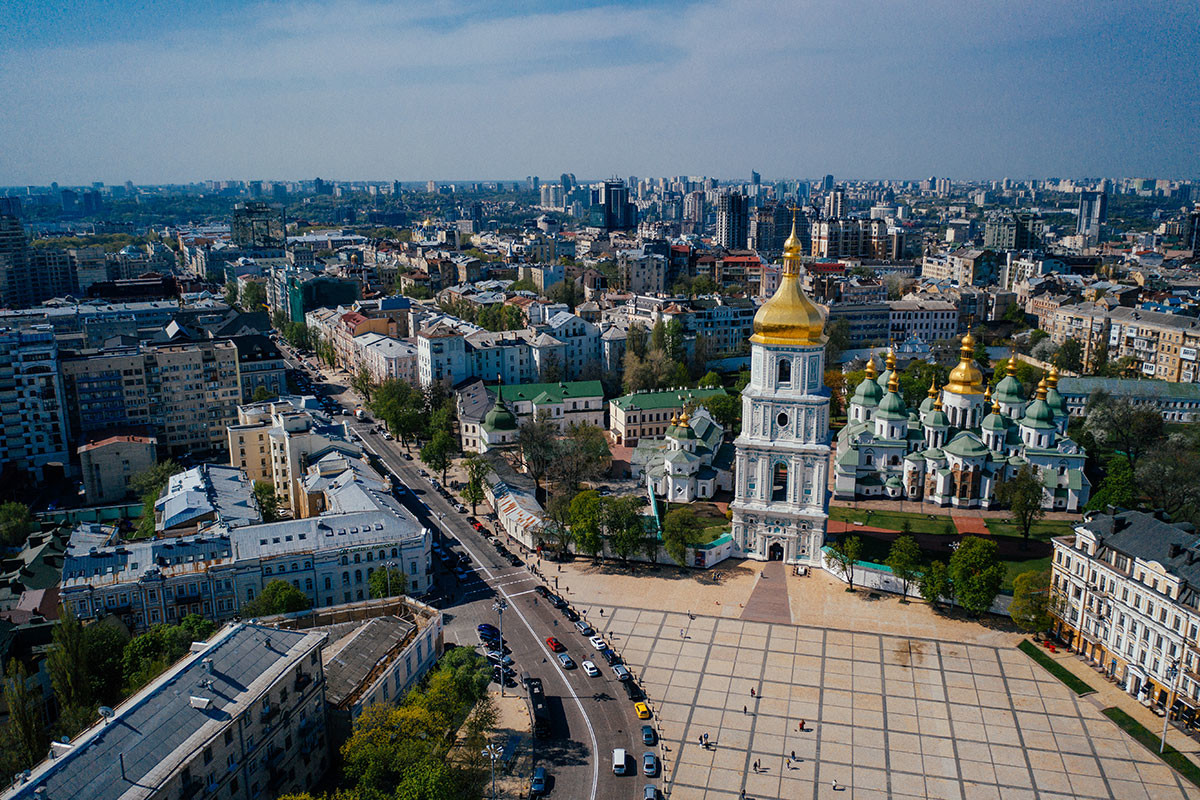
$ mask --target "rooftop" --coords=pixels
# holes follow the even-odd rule
[[[683,407],[686,403],[715,396],[722,396],[727,394],[724,388],[719,387],[714,389],[686,388],[640,392],[619,397],[609,401],[614,405],[624,411],[633,409],[644,410],[655,410],[677,408]]]
[[[331,706],[340,707],[352,704],[358,692],[382,663],[389,661],[391,656],[399,652],[418,627],[413,623],[394,616],[386,616],[372,619],[327,649],[323,657],[326,680],[326,699]]]

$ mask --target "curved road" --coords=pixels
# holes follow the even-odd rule
[[[642,745],[641,726],[649,723],[636,719],[632,704],[611,669],[569,621],[533,590],[542,582],[526,567],[512,567],[421,474],[421,461],[405,459],[400,444],[369,432],[373,423],[349,422],[368,451],[378,456],[405,489],[398,498],[421,522],[435,532],[434,543],[468,555],[473,572],[461,581],[440,560],[434,559],[436,582],[432,600],[445,613],[445,641],[474,648],[479,643],[475,628],[480,623],[500,624],[493,604],[502,597],[509,607],[503,614],[504,635],[518,677],[524,672],[542,679],[553,724],[550,737],[535,741],[535,764],[546,767],[551,777],[549,797],[553,800],[612,800],[642,796],[642,787],[650,783],[661,786],[661,775],[651,779],[641,775],[641,754],[659,749]],[[556,636],[576,663],[591,659],[602,673],[591,679],[580,668],[565,671],[544,641],[547,636]],[[337,384],[317,385],[316,393],[330,395],[345,408],[353,409],[358,403],[353,391]],[[629,754],[626,777],[612,774],[612,749],[623,746]],[[509,547],[525,561],[528,554],[512,541]],[[524,695],[523,685],[504,690]]]

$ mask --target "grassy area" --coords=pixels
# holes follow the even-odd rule
[[[1119,708],[1111,707],[1102,710],[1102,713],[1133,738],[1161,758],[1184,777],[1195,785],[1200,786],[1200,767],[1169,744],[1159,754],[1160,736],[1146,728]]]
[[[829,509],[829,519],[846,522],[860,522],[868,526],[900,531],[907,521],[911,532],[937,535],[947,533],[947,523],[951,534],[957,532],[949,515],[934,515],[919,513],[888,511],[867,511],[834,506]]]
[[[1042,558],[1026,560],[1003,560],[1007,571],[1002,583],[1001,591],[1010,594],[1013,590],[1013,582],[1018,575],[1030,571],[1043,571],[1051,569],[1052,557],[1048,556]]]
[[[1041,651],[1038,647],[1028,640],[1023,640],[1017,647],[1034,660],[1078,695],[1090,694],[1096,692],[1093,688],[1057,662]]]
[[[1040,520],[1031,527],[1030,536],[1031,540],[1048,541],[1053,538],[1071,533],[1076,522],[1069,520]],[[1020,537],[1022,534],[1018,525],[1001,520],[988,518],[985,522],[990,532],[994,535]]]
[[[714,504],[703,502],[689,504],[671,503],[663,513],[664,517],[667,512],[676,508],[690,508],[695,514],[702,529],[697,544],[707,544],[729,531],[730,527],[730,520]]]

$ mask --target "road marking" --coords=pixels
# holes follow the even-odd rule
[[[536,592],[536,588],[524,591],[510,594],[505,593],[506,598],[507,597],[513,598]]]

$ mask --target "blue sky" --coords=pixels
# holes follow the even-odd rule
[[[571,171],[580,176],[705,174],[734,179],[757,169],[766,177],[997,177],[1096,176],[1200,177],[1200,5],[1195,2],[806,2],[802,0],[679,0],[675,2],[380,2],[368,0],[161,3],[135,0],[4,0],[0,16],[0,184],[243,179],[506,179]]]

